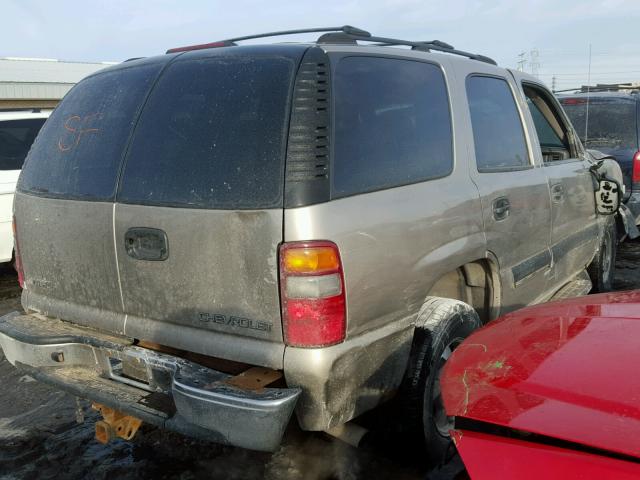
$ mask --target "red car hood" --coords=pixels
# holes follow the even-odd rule
[[[444,404],[448,414],[530,432],[640,458],[640,295],[640,291],[596,295],[530,307],[507,315],[476,332],[458,347],[446,364],[441,380]]]

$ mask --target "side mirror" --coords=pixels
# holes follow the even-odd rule
[[[619,209],[621,198],[621,188],[619,183],[613,180],[607,179],[600,179],[598,182],[598,188],[595,192],[596,213],[603,215],[611,215],[616,213]]]

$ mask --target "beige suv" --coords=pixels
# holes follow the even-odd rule
[[[449,353],[475,328],[508,310],[590,290],[589,266],[599,289],[609,286],[616,236],[610,217],[596,216],[592,164],[551,92],[534,77],[499,67],[486,57],[459,51],[441,42],[413,42],[376,37],[349,26],[328,31],[315,42],[236,46],[238,39],[170,50],[167,55],[130,61],[101,71],[79,82],[56,109],[37,138],[20,177],[14,206],[25,313],[0,318],[0,343],[8,360],[34,378],[95,402],[106,417],[98,426],[99,439],[134,436],[139,420],[192,435],[256,450],[276,450],[293,412],[303,430],[335,432],[349,429],[347,422],[398,394],[407,423],[423,429],[430,457],[437,460],[447,447],[449,423],[440,405],[438,374]]]

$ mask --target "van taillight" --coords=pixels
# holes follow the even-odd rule
[[[640,181],[640,150],[635,153],[635,154],[633,158],[632,171],[632,183],[639,183]]]
[[[346,306],[343,270],[338,248],[334,243],[326,241],[286,242],[280,248],[280,280],[283,323],[285,341],[289,346],[304,347],[323,347],[342,342],[345,338],[346,326]]]
[[[24,272],[23,268],[20,254],[19,249],[18,235],[17,230],[15,216],[13,216],[12,225],[14,241],[14,266],[17,272],[18,276],[18,281],[21,288],[24,288]]]

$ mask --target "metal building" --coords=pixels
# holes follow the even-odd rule
[[[33,108],[53,108],[74,84],[86,76],[113,63],[111,62],[92,63],[61,61],[53,59],[21,58],[15,57],[0,57],[0,109]]]

